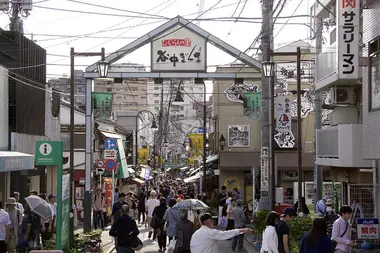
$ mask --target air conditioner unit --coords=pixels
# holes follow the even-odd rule
[[[330,104],[333,105],[339,105],[343,104],[347,105],[348,104],[353,104],[353,88],[350,86],[334,86],[334,87],[330,89]]]
[[[9,9],[9,0],[0,0],[0,11],[8,11]]]

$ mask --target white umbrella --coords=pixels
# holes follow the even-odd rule
[[[38,196],[34,195],[32,195],[30,196],[25,198],[25,200],[29,206],[32,212],[36,214],[42,218],[46,220],[51,217],[52,217],[52,213],[50,205],[43,199]]]

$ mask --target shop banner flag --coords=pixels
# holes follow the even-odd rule
[[[244,116],[246,116],[252,119],[257,119],[261,117],[261,92],[244,92],[243,95],[243,100]]]
[[[93,113],[95,118],[104,119],[109,119],[111,118],[112,106],[113,97],[113,93],[101,92],[94,92],[92,93],[92,97]]]
[[[291,117],[292,105],[291,98],[288,96],[277,96],[276,101],[277,110],[276,129],[279,132],[289,132],[291,131],[291,127],[292,115]]]
[[[199,155],[203,150],[203,134],[196,134],[192,133],[194,134],[188,134],[188,137],[191,142],[191,147],[194,152],[195,155]]]
[[[148,159],[148,148],[139,148],[138,151],[138,156],[140,163],[146,164],[146,163]]]

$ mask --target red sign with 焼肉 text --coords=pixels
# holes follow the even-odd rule
[[[190,38],[185,38],[183,39],[168,39],[162,40],[162,47],[191,47],[192,42]]]
[[[342,8],[355,8],[356,6],[356,0],[342,0]]]

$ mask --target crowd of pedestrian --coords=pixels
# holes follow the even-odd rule
[[[31,191],[29,196],[38,196],[41,201],[46,203],[45,205],[50,211],[49,217],[42,217],[34,211],[34,206],[31,206],[26,200],[23,205],[20,201],[20,193],[14,192],[12,196],[7,199],[4,207],[2,202],[0,200],[0,253],[28,252],[32,250],[41,250],[43,246],[47,244],[55,232],[56,228],[56,199],[55,195],[51,194],[47,196],[43,193],[38,194],[36,191]]]

